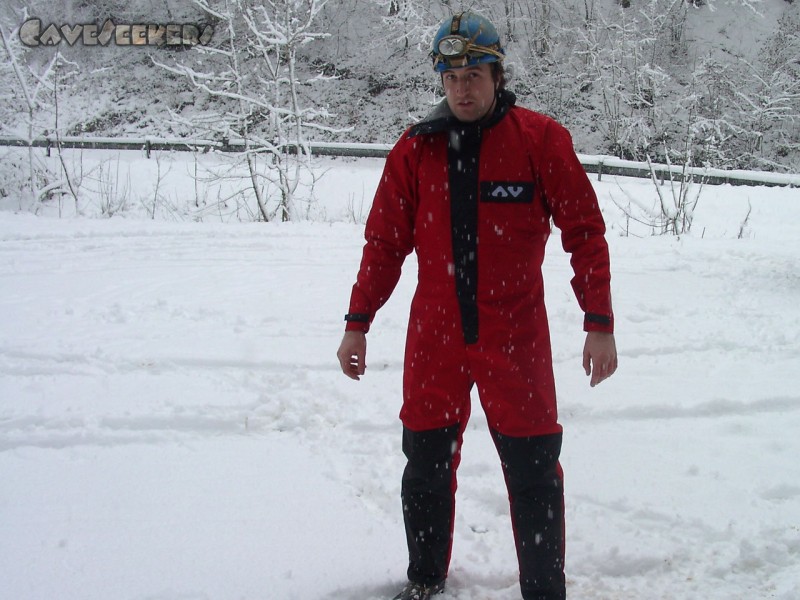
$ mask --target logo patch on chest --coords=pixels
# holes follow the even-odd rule
[[[531,203],[533,200],[534,186],[534,182],[486,181],[480,183],[480,198],[481,202],[507,203]]]

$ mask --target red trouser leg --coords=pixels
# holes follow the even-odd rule
[[[523,598],[527,600],[564,600],[566,596],[564,570],[565,542],[563,475],[558,461],[561,447],[561,434],[526,437],[509,437],[493,431],[492,434],[500,456],[509,494],[512,521],[520,571],[520,581]]]
[[[460,450],[463,428],[460,423],[446,428],[416,432],[404,427],[403,436],[403,450],[408,460],[402,479],[402,503],[409,553],[408,580],[427,585],[440,582],[447,577],[451,553],[455,511],[456,470],[460,459]]]

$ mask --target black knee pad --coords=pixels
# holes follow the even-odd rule
[[[404,489],[410,491],[449,492],[452,484],[453,459],[458,449],[459,424],[445,428],[419,432],[415,432],[405,428],[403,432],[403,451],[408,461],[403,477]]]

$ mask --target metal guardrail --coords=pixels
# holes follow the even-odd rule
[[[33,147],[46,149],[48,156],[52,148],[58,146],[70,149],[90,149],[135,150],[144,151],[149,159],[151,151],[178,151],[201,152],[217,151],[222,152],[243,152],[245,142],[237,140],[209,140],[178,138],[174,139],[164,138],[120,138],[98,137],[89,138],[73,137],[38,137],[31,141],[0,136],[0,146]],[[374,157],[384,158],[393,145],[380,144],[310,142],[309,146],[313,154],[324,156]],[[293,147],[292,143],[286,146]]]
[[[652,173],[647,163],[623,160],[611,156],[578,154],[579,160],[587,172],[597,174],[598,180],[604,175],[633,177],[650,179],[653,173],[661,180],[679,179],[688,175],[706,184],[715,185],[724,184],[750,186],[763,186],[800,187],[800,174],[786,174],[756,171],[734,170],[654,164]],[[148,159],[152,151],[227,152],[241,152],[244,148],[244,142],[236,140],[207,140],[155,138],[114,138],[104,137],[84,138],[71,137],[39,137],[30,141],[8,137],[0,137],[0,146],[31,147],[44,148],[48,154],[55,146],[71,149],[139,150],[145,152]],[[308,145],[313,155],[367,158],[384,158],[391,149],[392,144],[310,142]],[[291,151],[293,144],[287,144]]]

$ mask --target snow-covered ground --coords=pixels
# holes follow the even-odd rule
[[[124,219],[46,218],[0,212],[0,596],[17,600],[371,599],[390,598],[404,580],[406,555],[398,494],[402,465],[399,412],[403,341],[415,269],[411,258],[396,293],[379,315],[369,336],[368,375],[357,383],[340,374],[335,356],[362,243],[360,220],[367,209],[382,161],[322,161],[313,221],[284,224],[202,223]],[[797,600],[800,595],[800,399],[796,378],[800,367],[800,195],[796,189],[705,187],[691,234],[678,237],[624,236],[637,228],[615,205],[655,197],[650,181],[606,178],[596,184],[610,229],[620,369],[612,379],[591,390],[581,368],[582,318],[568,283],[572,273],[555,234],[545,266],[564,441],[568,539],[568,587],[570,600]],[[451,578],[445,598],[455,600],[511,600],[519,597],[512,537],[500,467],[478,405],[465,437]],[[133,178],[152,186],[153,173]]]

